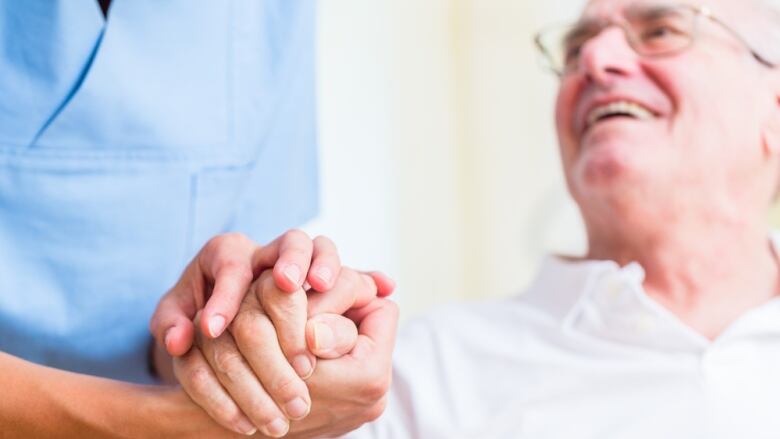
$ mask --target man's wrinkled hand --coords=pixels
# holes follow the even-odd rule
[[[377,300],[376,278],[385,286],[385,294],[390,281],[378,274],[371,276],[344,268],[333,288],[326,293],[311,292],[307,293],[301,289],[292,293],[281,291],[275,284],[270,271],[263,273],[246,296],[228,332],[214,340],[200,335],[196,339],[196,347],[174,362],[176,375],[187,393],[219,423],[234,430],[249,433],[256,427],[266,436],[277,437],[285,435],[290,427],[290,421],[304,419],[311,409],[312,402],[308,387],[287,360],[289,353],[307,349],[323,358],[338,358],[352,351],[360,341],[354,322],[339,314],[351,310],[357,321],[362,321],[366,309]],[[302,318],[298,311],[302,306],[312,317],[307,323],[305,311]]]

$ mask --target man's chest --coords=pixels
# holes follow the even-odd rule
[[[656,353],[601,346],[553,346],[546,350],[534,345],[525,349],[521,346],[511,353],[481,354],[478,361],[464,353],[463,357],[448,359],[439,379],[417,387],[430,389],[430,393],[419,397],[427,403],[419,405],[422,437],[502,438],[507,437],[551,438],[658,437],[708,437],[772,437],[780,428],[780,419],[773,408],[780,405],[780,347],[770,343],[746,342],[712,349],[703,355],[686,353]],[[452,419],[444,433],[441,422],[426,424],[428,419]],[[430,383],[438,381],[441,389],[432,389]]]

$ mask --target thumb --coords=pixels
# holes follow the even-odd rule
[[[158,345],[164,347],[167,352],[174,357],[184,355],[191,347],[195,328],[191,320],[195,314],[196,306],[191,297],[174,288],[161,299],[150,322],[150,331],[153,335]]]
[[[318,357],[326,359],[333,359],[338,358],[350,352],[354,347],[358,337],[357,327],[353,321],[343,316],[336,314],[323,313],[312,317],[308,321],[306,325],[306,336],[307,344],[311,352]]]

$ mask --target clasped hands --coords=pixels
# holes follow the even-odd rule
[[[391,358],[398,316],[397,306],[384,298],[393,292],[394,282],[380,273],[363,273],[341,266],[335,245],[325,237],[311,239],[301,231],[290,231],[266,246],[259,246],[242,235],[228,234],[212,239],[191,262],[178,282],[161,300],[150,323],[150,329],[156,340],[154,361],[159,374],[170,381],[177,381],[184,392],[219,424],[231,431],[248,435],[258,432],[269,437],[308,437],[346,433],[379,416],[383,411],[391,377]]]

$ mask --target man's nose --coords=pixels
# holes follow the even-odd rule
[[[584,44],[581,50],[579,67],[588,79],[600,85],[609,86],[615,80],[621,77],[631,76],[639,70],[639,56],[630,45],[623,29],[617,26],[610,26]]]

